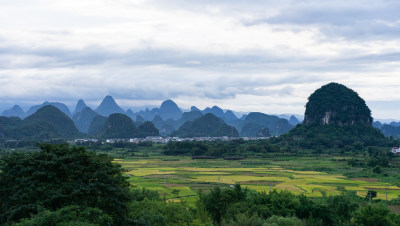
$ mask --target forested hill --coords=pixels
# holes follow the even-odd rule
[[[259,136],[267,136],[271,135],[276,136],[286,133],[293,127],[288,120],[280,118],[276,116],[269,115],[257,112],[253,112],[248,114],[244,120],[239,124],[240,132],[241,136],[247,136],[252,137]]]
[[[232,126],[227,125],[223,120],[210,113],[208,113],[193,121],[189,121],[183,124],[176,132],[172,133],[172,136],[187,137],[218,137],[225,136],[234,137],[238,137],[239,135],[238,131]]]
[[[370,110],[363,99],[354,91],[341,84],[335,83],[329,83],[316,90],[307,100],[304,123],[308,125],[337,125],[341,126],[352,125],[359,125],[372,126],[372,119]]]
[[[298,125],[287,134],[279,138],[280,142],[284,144],[304,148],[336,148],[353,147],[372,146],[383,146],[388,144],[388,140],[384,136],[378,129],[372,127],[372,121],[371,112],[365,102],[357,93],[343,85],[335,83],[330,83],[317,90],[309,97],[306,105],[305,118],[304,123]]]
[[[118,138],[125,139],[139,137],[156,136],[160,135],[157,129],[152,122],[144,122],[138,129],[132,119],[127,116],[123,114],[116,113],[112,114],[106,119],[102,128],[95,136],[102,138]]]
[[[75,126],[73,122],[66,114],[62,112],[57,108],[50,105],[46,105],[38,110],[33,114],[23,120],[21,120],[14,118],[10,118],[2,120],[1,124],[2,130],[2,134],[3,138],[8,139],[22,139],[39,140],[57,138],[62,138],[67,139],[77,137],[81,135]]]

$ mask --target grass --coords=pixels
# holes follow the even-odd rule
[[[201,190],[206,191],[215,186],[228,187],[236,183],[253,190],[267,192],[271,189],[287,190],[297,194],[303,194],[310,197],[317,197],[335,195],[340,195],[342,191],[355,191],[359,196],[364,197],[368,190],[376,190],[378,199],[386,200],[386,186],[388,190],[388,200],[396,199],[400,194],[400,187],[385,180],[369,178],[349,178],[340,173],[348,168],[345,162],[331,158],[315,158],[303,157],[279,159],[250,159],[238,161],[228,161],[220,159],[202,160],[193,160],[188,157],[175,157],[170,162],[171,157],[157,156],[143,158],[134,157],[114,159],[127,170],[126,174],[130,176],[129,180],[133,185],[157,191],[171,201],[183,200],[191,205],[195,205],[197,191]],[[180,190],[177,195],[175,190]],[[319,171],[315,169],[323,169]]]

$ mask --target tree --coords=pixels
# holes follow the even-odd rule
[[[40,144],[41,151],[21,154],[15,153],[0,157],[0,225],[9,222],[15,222],[43,211],[54,211],[67,206],[78,206],[84,208],[97,208],[113,219],[115,224],[119,224],[126,219],[128,212],[128,202],[132,199],[129,191],[130,185],[123,173],[120,165],[113,163],[111,158],[106,155],[87,151],[82,147],[72,147],[67,144],[58,145]]]
[[[382,173],[382,169],[378,166],[376,166],[371,170],[375,173],[380,174]]]
[[[382,206],[378,205],[368,205],[368,206],[360,210],[357,216],[356,217],[356,223],[360,225],[369,226],[386,226],[395,225],[391,223],[390,215],[390,211],[386,208]]]
[[[201,194],[203,195],[199,197],[204,203],[206,210],[209,212],[210,216],[215,224],[220,225],[221,222],[226,211],[226,207],[227,203],[223,200],[222,193],[221,189],[218,187],[216,187],[212,190],[211,190],[209,194]]]
[[[175,225],[192,225],[195,216],[194,211],[190,211],[188,206],[183,202],[166,202],[159,197],[154,196],[150,193],[146,192],[145,193],[141,192],[144,199],[142,200],[135,200],[131,203],[131,207],[135,210],[130,212],[130,217],[134,223],[133,225],[150,225],[154,226]]]
[[[350,198],[350,194],[344,194],[340,196],[330,196],[327,201],[328,203],[328,208],[334,213],[337,222],[341,222],[341,223],[350,221],[351,218],[354,211],[355,211],[359,208],[358,204],[352,202]]]
[[[265,219],[262,218],[255,214],[251,216],[247,215],[248,214],[241,213],[236,216],[236,221],[232,219],[230,221],[226,222],[225,221],[221,224],[224,226],[263,226],[265,222]]]
[[[15,224],[18,226],[44,225],[49,226],[67,225],[82,226],[108,225],[112,225],[112,219],[107,215],[103,214],[103,212],[96,208],[89,208],[83,209],[77,206],[68,206],[57,210],[53,212],[48,210],[41,212],[29,219],[24,219],[19,223]]]
[[[176,189],[173,189],[171,193],[174,194],[178,199],[179,195],[180,190]]]
[[[276,226],[285,225],[293,225],[300,226],[304,225],[304,222],[296,217],[285,217],[274,215],[267,220],[265,225],[278,225]]]
[[[377,197],[377,192],[372,190],[371,190],[367,192],[367,194],[365,198],[367,200],[371,200],[376,197]]]

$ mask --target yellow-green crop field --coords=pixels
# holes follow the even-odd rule
[[[287,190],[297,194],[303,194],[310,197],[320,197],[324,195],[340,195],[342,191],[354,191],[360,196],[365,196],[368,190],[374,190],[378,193],[377,198],[386,199],[386,189],[388,200],[396,198],[400,195],[400,187],[374,179],[368,178],[348,178],[342,175],[313,171],[294,170],[291,162],[274,162],[270,164],[267,162],[256,167],[249,167],[252,160],[232,161],[228,161],[220,159],[204,160],[193,160],[188,157],[182,157],[170,161],[165,158],[161,157],[159,158],[139,159],[130,158],[114,160],[119,163],[126,169],[126,173],[129,177],[129,181],[135,186],[157,191],[171,201],[185,200],[190,204],[194,204],[199,190],[207,191],[214,186],[228,187],[237,183],[250,189],[267,192],[272,189],[281,190]],[[298,168],[300,164],[306,163],[296,163]]]

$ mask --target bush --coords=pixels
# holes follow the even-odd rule
[[[296,217],[286,217],[278,216],[274,215],[268,219],[264,225],[267,226],[300,226],[305,225],[304,222]]]
[[[52,212],[48,210],[38,213],[40,214],[35,215],[29,219],[24,219],[19,223],[15,226],[24,226],[39,225],[54,226],[71,225],[78,226],[107,225],[112,225],[112,219],[108,215],[103,213],[104,212],[97,208],[87,208],[85,209],[78,206],[68,206]]]
[[[236,220],[231,219],[231,220],[227,222],[225,221],[222,222],[222,226],[263,226],[263,225],[265,221],[264,219],[255,214],[256,215],[249,216],[246,214],[241,213],[236,216]]]
[[[362,209],[357,213],[356,218],[356,222],[358,225],[371,226],[392,226],[399,225],[400,220],[400,216],[392,213],[385,207],[380,205],[368,205],[368,206]]]
[[[376,166],[371,170],[375,173],[380,174],[382,173],[382,169],[378,166]]]

